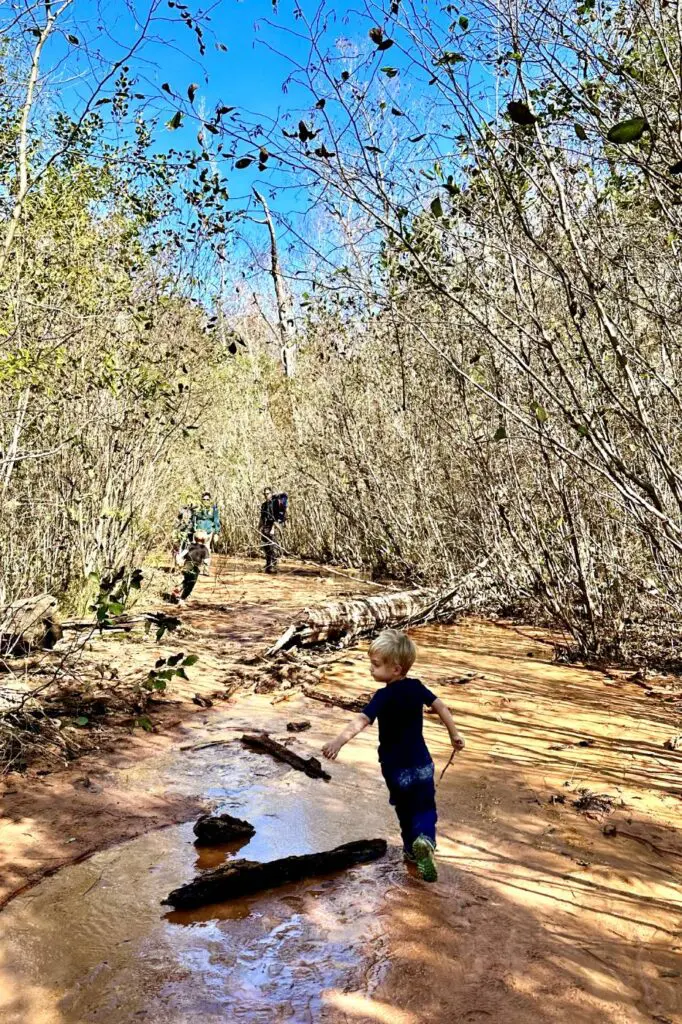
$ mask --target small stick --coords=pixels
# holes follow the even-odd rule
[[[441,782],[446,772],[453,762],[455,755],[458,752],[454,749],[453,749],[449,758],[439,777],[437,787]]]

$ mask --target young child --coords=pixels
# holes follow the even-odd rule
[[[183,554],[182,586],[175,589],[172,595],[173,602],[183,605],[190,596],[195,586],[202,568],[206,563],[209,557],[209,551],[206,541],[206,534],[201,531],[195,531],[193,540],[188,545]]]
[[[369,647],[371,673],[375,681],[385,684],[373,697],[360,714],[333,740],[322,749],[325,757],[334,761],[343,746],[377,719],[379,726],[379,761],[400,825],[406,859],[416,862],[419,873],[425,881],[436,882],[437,873],[433,857],[436,844],[436,827],[437,815],[435,801],[434,765],[423,737],[423,705],[432,707],[447,728],[455,751],[464,749],[464,742],[446,705],[418,680],[406,677],[416,658],[416,646],[406,634],[393,628],[383,631]]]

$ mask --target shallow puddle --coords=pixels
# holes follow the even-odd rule
[[[229,788],[210,787],[220,809],[247,818],[256,826],[256,835],[247,843],[197,850],[191,823],[147,834],[60,872],[13,902],[2,914],[1,1013],[4,1024],[82,1024],[99,1021],[115,1024],[137,1020],[168,1023],[246,1021],[250,1024],[321,1021],[325,989],[343,987],[381,961],[382,932],[377,917],[381,898],[397,865],[390,858],[345,873],[190,912],[175,912],[159,904],[172,888],[236,855],[257,861],[325,849],[353,839],[385,834],[390,811],[358,790],[350,801],[345,786],[340,791],[233,746],[189,753],[182,764],[188,776],[212,776],[211,757],[220,761],[221,775],[230,779]]]

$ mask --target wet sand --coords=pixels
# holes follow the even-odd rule
[[[349,715],[298,695],[274,706],[267,695],[245,696],[188,717],[164,735],[136,740],[134,748],[99,757],[88,839],[101,822],[102,845],[116,837],[105,812],[119,810],[112,797],[182,809],[187,818],[208,805],[252,819],[258,833],[245,847],[196,852],[189,823],[147,833],[64,869],[12,901],[0,916],[0,1018],[10,1024],[226,1021],[419,1024],[488,1021],[503,1024],[634,1024],[682,1020],[682,895],[680,890],[682,754],[665,750],[662,742],[679,730],[675,711],[620,678],[551,663],[551,645],[535,630],[469,620],[459,625],[414,630],[420,650],[418,674],[450,704],[467,739],[467,747],[438,787],[440,880],[427,888],[401,864],[395,825],[376,763],[376,737],[370,729],[343,751],[328,784],[308,778],[232,743],[197,751],[190,748],[217,738],[231,741],[247,727],[267,728],[282,740],[287,720],[307,717],[313,729],[294,738],[294,750],[313,754]],[[204,580],[188,617],[203,640],[202,672],[193,675],[190,691],[213,687],[235,646],[259,645],[275,635],[295,609],[351,585],[297,574],[264,581],[251,567],[234,568],[229,585]],[[233,855],[256,859],[305,852],[376,834],[392,842],[388,858],[341,875],[186,914],[169,913],[158,902],[176,885]],[[12,861],[11,836],[33,831],[47,838],[43,862],[83,840],[78,817],[70,820],[66,800],[53,802],[38,784],[34,812],[6,822],[4,859]],[[328,671],[323,688],[357,694],[371,688],[361,648]],[[582,788],[613,796],[616,807],[611,815],[587,817],[572,806]],[[446,732],[429,718],[426,735],[439,773],[449,757]],[[41,843],[16,846],[39,871]],[[84,772],[82,763],[60,774],[63,788]],[[463,685],[446,681],[470,671],[480,675]]]

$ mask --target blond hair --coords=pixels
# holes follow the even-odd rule
[[[378,655],[385,660],[393,661],[406,673],[412,666],[416,658],[416,647],[412,640],[402,631],[394,629],[388,629],[383,631],[374,639],[369,648],[370,655]]]

